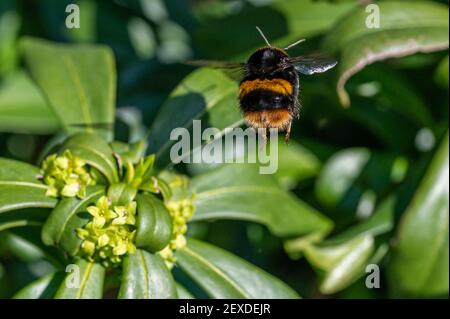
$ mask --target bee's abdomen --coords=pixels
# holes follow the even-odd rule
[[[245,80],[241,82],[240,87],[240,97],[244,97],[246,95],[255,91],[265,91],[283,95],[289,95],[293,93],[293,88],[292,84],[288,81],[284,79],[278,78],[272,79],[263,79]]]
[[[286,80],[278,78],[272,79],[265,79],[245,80],[241,82],[239,95],[241,108],[245,111],[269,110],[274,109],[289,108],[293,101],[292,96],[294,89],[291,83]]]

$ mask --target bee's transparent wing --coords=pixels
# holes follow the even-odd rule
[[[234,80],[239,81],[245,73],[245,63],[227,61],[209,60],[190,60],[183,63],[185,64],[200,67],[209,67],[221,70],[225,72],[228,76]]]
[[[321,57],[313,57],[300,56],[291,58],[291,62],[293,63],[295,68],[297,72],[304,74],[309,75],[317,73],[323,73],[336,66],[338,62],[334,59]]]

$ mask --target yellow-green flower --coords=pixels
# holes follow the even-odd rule
[[[90,261],[100,262],[106,267],[118,265],[122,260],[123,256],[128,253],[134,254],[136,250],[134,243],[136,235],[135,225],[136,221],[136,202],[131,202],[124,206],[112,206],[109,198],[105,196],[101,196],[97,201],[95,205],[85,208],[91,216],[91,220],[82,228],[77,228],[77,236],[82,239],[81,250],[81,255]]]
[[[180,200],[174,200],[170,201],[165,204],[172,218],[173,228],[172,234],[172,238],[168,245],[159,252],[160,256],[165,260],[166,264],[169,268],[173,267],[176,260],[174,253],[175,250],[182,248],[186,246],[186,239],[185,234],[187,231],[187,222],[192,216],[194,212],[193,199],[193,195],[188,197]]]
[[[95,180],[91,176],[86,167],[85,161],[71,154],[70,150],[65,150],[62,155],[53,154],[47,157],[42,164],[41,172],[44,183],[48,185],[46,196],[57,197],[63,196],[66,197],[72,197],[76,196],[80,197],[84,197],[86,193],[86,187],[95,184]]]

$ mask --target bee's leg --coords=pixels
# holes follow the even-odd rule
[[[290,121],[287,126],[286,128],[285,143],[286,145],[289,144],[290,135],[291,133],[291,129],[292,121]]]
[[[267,132],[268,132],[267,128],[258,129],[258,134],[261,136],[262,140],[259,140],[260,144],[259,147],[259,151],[260,151],[264,148],[267,143],[268,138],[267,135],[268,135]],[[262,132],[260,131],[263,130]]]

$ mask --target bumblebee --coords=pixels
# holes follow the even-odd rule
[[[306,40],[302,39],[284,48],[278,48],[271,45],[260,28],[256,27],[266,44],[251,55],[246,63],[239,63],[220,61],[191,61],[189,64],[209,66],[228,69],[239,69],[243,71],[243,75],[239,89],[239,105],[247,124],[254,128],[275,128],[286,132],[285,141],[289,140],[293,118],[298,118],[300,109],[299,96],[299,73],[308,75],[327,71],[336,65],[337,61],[328,59],[307,57],[303,56],[290,57],[286,51]]]

